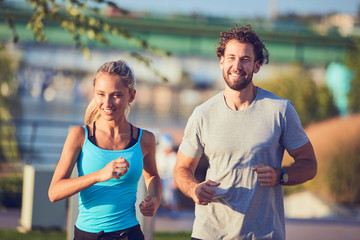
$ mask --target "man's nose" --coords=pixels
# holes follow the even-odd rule
[[[235,61],[235,65],[237,69],[242,69],[243,68],[241,59],[236,59]]]

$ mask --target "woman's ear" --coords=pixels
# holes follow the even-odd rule
[[[134,98],[135,100],[136,91],[134,88],[131,92],[130,90],[130,96],[129,103],[133,102]]]

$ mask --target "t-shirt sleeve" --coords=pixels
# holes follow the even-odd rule
[[[282,136],[281,141],[286,150],[294,150],[304,145],[309,142],[309,139],[306,134],[304,130],[299,117],[291,101],[287,101],[287,103],[283,121],[284,121],[283,130],[284,130]]]
[[[193,158],[200,158],[202,155],[204,150],[203,146],[201,142],[201,134],[200,117],[199,112],[195,109],[189,119],[185,128],[184,135],[181,143],[179,147],[179,149],[185,156]]]

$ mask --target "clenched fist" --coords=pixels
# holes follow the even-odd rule
[[[98,178],[99,182],[107,181],[108,180],[112,178],[119,179],[127,173],[129,167],[129,162],[125,159],[121,157],[119,158],[114,160],[110,162],[102,169],[98,171]]]

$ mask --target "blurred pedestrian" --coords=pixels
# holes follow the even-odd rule
[[[174,144],[172,138],[169,134],[159,134],[156,154],[157,167],[161,177],[162,185],[162,201],[161,205],[162,209],[168,210],[171,217],[177,217],[179,208],[178,206],[177,191],[177,186],[174,179],[174,169],[176,162],[177,155],[176,153]]]
[[[241,27],[237,26],[220,34],[220,42],[216,50],[225,83],[225,89],[195,109],[188,121],[182,142],[179,148],[177,162],[175,168],[175,179],[181,191],[196,202],[192,239],[272,239],[281,240],[285,239],[285,227],[282,185],[296,185],[311,179],[316,175],[317,165],[312,145],[306,135],[292,103],[254,85],[252,79],[254,74],[258,72],[263,63],[268,63],[268,51],[253,29],[249,26]],[[208,160],[207,179],[202,182],[198,182],[193,175],[203,153]],[[294,159],[294,163],[282,168],[282,160],[285,148]]]
[[[135,79],[133,73],[127,64],[121,60],[104,63],[98,70],[93,80],[94,92],[94,98],[89,105],[85,115],[85,125],[73,127],[67,136],[60,159],[54,173],[48,192],[50,200],[54,202],[79,193],[79,212],[75,226],[74,235],[74,240],[93,239],[123,239],[134,240],[145,239],[136,218],[135,204],[138,182],[142,173],[146,184],[148,195],[140,205],[140,211],[145,216],[153,216],[161,202],[161,181],[156,168],[155,151],[156,142],[154,136],[151,132],[139,128],[129,123],[126,117],[126,110],[135,97]],[[73,168],[77,163],[78,177],[70,178]]]

